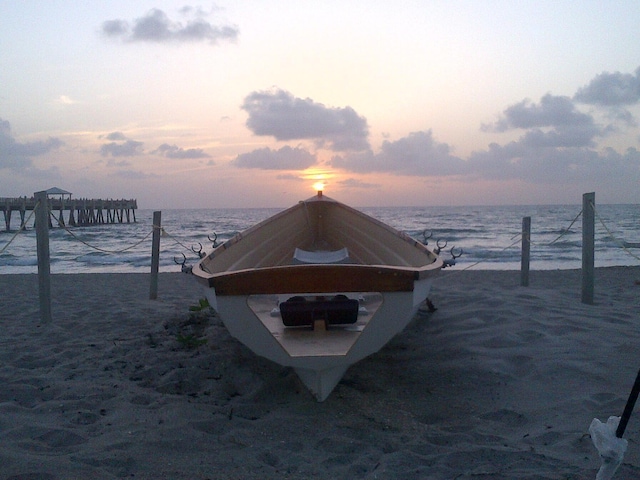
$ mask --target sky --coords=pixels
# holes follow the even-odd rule
[[[137,198],[139,208],[286,207],[314,195],[313,185],[321,180],[326,195],[354,206],[379,206],[581,204],[583,193],[596,192],[596,203],[640,203],[640,5],[636,0],[584,1],[362,0],[221,0],[215,3],[131,0],[3,0],[0,4],[0,197],[24,196],[55,186],[71,191],[76,198]]]

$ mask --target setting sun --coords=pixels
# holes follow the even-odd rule
[[[324,190],[325,186],[325,183],[321,181],[319,181],[313,184],[313,188],[317,191],[321,191]]]

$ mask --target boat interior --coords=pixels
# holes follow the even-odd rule
[[[211,274],[249,269],[274,267],[302,263],[344,263],[409,267],[422,267],[435,262],[436,256],[424,246],[410,237],[365,214],[326,197],[314,198],[298,204],[237,235],[215,250],[202,263],[202,268]]]
[[[279,304],[279,309],[282,319],[284,325],[290,327],[306,326],[315,328],[315,322],[319,321],[324,323],[325,328],[334,325],[343,325],[356,323],[359,311],[359,304],[358,300],[349,298],[344,294],[333,296],[315,296],[310,298],[299,295],[294,296]]]
[[[252,295],[248,297],[247,304],[256,316],[290,356],[343,356],[347,354],[369,322],[383,304],[383,296],[378,293],[371,292],[359,294],[360,299],[348,298],[352,309],[349,313],[349,323],[331,324],[322,318],[314,318],[312,324],[303,324],[295,326],[287,325],[284,317],[274,306],[280,305],[280,312],[285,302],[278,302],[277,296],[271,295]]]

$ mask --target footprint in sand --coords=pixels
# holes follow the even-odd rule
[[[25,450],[37,453],[49,453],[53,451],[63,453],[75,450],[75,447],[88,441],[79,435],[67,430],[57,429],[44,430],[40,429],[36,429],[31,435],[23,435],[31,438],[30,440],[17,442],[17,446]]]
[[[519,413],[515,411],[507,409],[499,409],[499,410],[481,415],[480,416],[481,419],[488,420],[500,423],[511,426],[522,426],[528,423],[528,421],[524,414]]]

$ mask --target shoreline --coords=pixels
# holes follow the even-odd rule
[[[435,313],[421,312],[408,328],[377,353],[352,366],[327,400],[318,404],[290,370],[258,357],[232,338],[216,316],[190,317],[188,308],[204,296],[194,279],[182,273],[159,273],[158,300],[149,300],[149,273],[52,274],[52,324],[40,324],[36,274],[0,274],[0,288],[5,294],[0,320],[4,332],[0,345],[0,462],[6,479],[42,478],[50,480],[74,478],[275,479],[471,478],[522,479],[593,479],[601,462],[587,432],[591,420],[621,414],[640,363],[636,348],[640,341],[640,267],[597,267],[594,306],[580,302],[581,270],[531,270],[529,287],[521,287],[519,270],[445,270],[434,283],[430,297],[438,309]],[[640,413],[634,412],[625,433],[630,445],[617,475],[620,479],[640,476]],[[177,336],[194,335],[207,342],[189,349]]]

